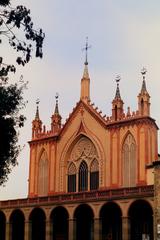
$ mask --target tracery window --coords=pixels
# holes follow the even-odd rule
[[[122,150],[123,168],[123,186],[126,187],[131,187],[136,186],[136,145],[134,137],[129,133],[126,138],[123,145]]]
[[[99,188],[99,165],[97,160],[95,159],[94,159],[91,164],[90,173],[90,190],[94,190]]]
[[[39,161],[38,170],[38,195],[42,196],[43,194],[43,196],[48,194],[48,161],[46,152],[44,151],[41,156]]]
[[[80,163],[79,172],[79,191],[84,191],[88,190],[88,167],[86,162],[84,161],[82,161],[81,165]]]
[[[71,163],[68,169],[68,192],[76,192],[76,168],[74,163]]]
[[[83,191],[98,189],[99,187],[99,159],[97,151],[94,144],[93,143],[90,139],[84,136],[82,136],[77,142],[70,153],[68,164],[67,180],[68,184],[67,188],[68,192]],[[72,170],[75,169],[74,171]]]

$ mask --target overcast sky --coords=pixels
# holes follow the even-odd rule
[[[160,75],[159,71],[160,67],[160,1],[143,0],[139,1],[117,0],[82,0],[78,1],[74,0],[11,0],[17,4],[23,4],[30,8],[35,26],[42,28],[46,35],[43,52],[44,56],[42,60],[33,59],[25,68],[19,68],[14,78],[18,79],[22,73],[25,80],[29,82],[28,89],[25,93],[25,97],[28,102],[25,112],[27,119],[25,126],[21,131],[20,138],[20,142],[22,146],[25,144],[24,148],[19,157],[19,165],[14,168],[5,187],[0,187],[0,199],[18,198],[27,197],[28,191],[27,183],[29,168],[29,147],[27,143],[31,138],[31,123],[35,115],[36,103],[36,99],[40,98],[40,115],[41,119],[48,129],[50,128],[50,118],[54,109],[56,92],[60,94],[59,107],[64,122],[68,115],[79,99],[80,87],[80,81],[83,72],[84,54],[82,50],[85,44],[86,35],[89,39],[89,42],[92,46],[89,52],[89,70],[91,81],[91,100],[107,115],[111,115],[111,103],[115,94],[116,85],[115,78],[117,74],[121,75],[120,89],[122,98],[125,104],[125,110],[129,105],[132,111],[137,110],[137,96],[140,90],[142,82],[141,70],[144,65],[147,69],[146,83],[148,91],[151,97],[151,116],[156,119],[158,125],[160,126],[160,109],[159,105],[160,99]],[[10,61],[14,59],[13,52],[4,44],[0,44],[1,50]]]

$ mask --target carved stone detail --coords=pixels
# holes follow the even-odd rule
[[[76,144],[73,149],[71,153],[69,161],[73,161],[73,162],[84,160],[84,159],[90,161],[94,159],[94,158],[97,159],[98,157],[98,155],[95,147],[93,143],[86,137],[82,137]]]

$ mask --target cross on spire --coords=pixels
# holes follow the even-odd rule
[[[86,37],[86,44],[84,48],[81,50],[85,50],[86,51],[85,62],[85,63],[83,64],[88,65],[88,49],[91,48],[91,45],[88,45],[88,37]]]

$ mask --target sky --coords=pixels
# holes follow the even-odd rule
[[[29,81],[28,88],[25,92],[24,96],[28,103],[24,111],[27,118],[24,128],[20,130],[19,142],[23,148],[18,159],[19,164],[13,169],[8,181],[4,187],[0,186],[0,200],[22,198],[26,198],[28,193],[29,153],[29,147],[27,142],[31,139],[32,120],[34,119],[36,107],[36,99],[40,98],[40,118],[49,130],[51,120],[50,118],[54,110],[55,102],[55,93],[59,92],[59,109],[64,122],[80,97],[80,83],[83,72],[85,53],[81,50],[85,45],[86,37],[88,37],[89,44],[91,47],[88,52],[89,70],[91,81],[91,101],[95,103],[104,114],[111,115],[111,103],[115,95],[116,86],[115,79],[117,74],[121,75],[120,88],[121,96],[125,104],[124,105],[125,111],[129,105],[132,111],[137,110],[137,96],[140,91],[142,82],[141,69],[146,66],[147,72],[146,79],[147,89],[151,97],[151,115],[160,127],[160,109],[159,105],[160,99],[160,71],[160,1],[156,0],[152,1],[148,0],[135,1],[121,0],[82,0],[80,1],[72,0],[11,0],[14,5],[22,4],[31,9],[32,18],[36,28],[42,28],[46,35],[43,50],[44,55],[42,61],[33,57],[30,63],[24,67],[18,67],[16,74],[11,79],[17,80],[22,74],[25,81]],[[1,52],[9,62],[14,61],[15,55],[5,42],[0,47]]]

